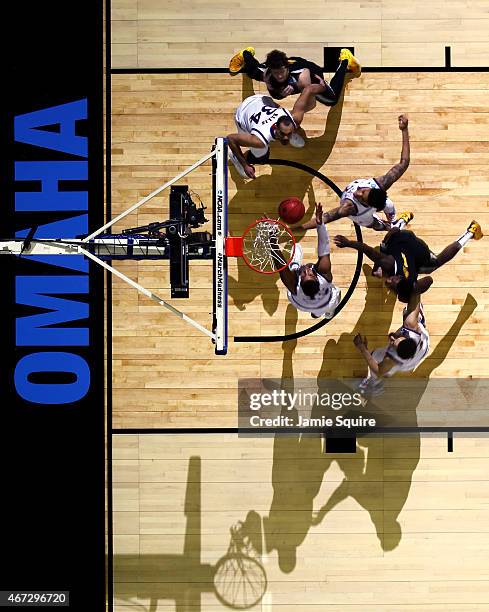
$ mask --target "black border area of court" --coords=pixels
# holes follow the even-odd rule
[[[108,612],[114,611],[113,585],[113,520],[112,439],[113,435],[178,434],[222,434],[226,433],[237,434],[239,428],[165,428],[161,429],[127,428],[112,429],[112,310],[109,302],[112,286],[111,275],[107,273],[107,439],[107,464],[108,548],[107,579],[108,585],[107,594]],[[106,0],[106,196],[107,217],[110,218],[111,208],[111,101],[111,74],[159,74],[228,73],[227,68],[141,68],[135,69],[111,68],[111,0]],[[489,72],[489,67],[452,67],[451,62],[451,46],[445,46],[445,67],[362,67],[363,73],[404,73],[417,72],[426,73],[451,72],[456,73]],[[386,430],[378,434],[435,433],[447,433],[448,452],[453,452],[453,433],[489,433],[489,428],[473,428],[455,427],[453,428],[415,428],[399,430]]]
[[[276,342],[280,342],[297,339],[308,335],[321,328],[334,318],[342,310],[349,300],[355,289],[360,276],[363,259],[363,253],[358,250],[355,270],[349,288],[336,309],[334,316],[330,319],[323,318],[318,322],[311,326],[303,330],[289,334],[284,335],[264,336],[235,336],[233,341],[237,343]],[[304,171],[320,179],[325,183],[335,192],[338,197],[341,197],[341,191],[332,180],[320,172],[300,163],[289,160],[269,159],[267,164],[272,165],[279,165],[291,167]],[[356,236],[358,242],[363,242],[361,230],[359,225],[354,224]]]

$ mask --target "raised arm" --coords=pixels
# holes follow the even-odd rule
[[[305,113],[313,109],[316,104],[315,96],[325,90],[325,86],[318,84],[312,84],[306,86],[295,103],[291,113],[295,122],[298,126],[302,123]]]
[[[340,202],[340,206],[323,213],[323,223],[326,224],[339,219],[346,217],[350,215],[354,215],[358,212],[355,205],[350,199],[345,199]],[[298,226],[298,228],[306,230],[314,228],[316,225],[316,218],[312,217],[310,220]]]
[[[377,362],[368,349],[367,337],[362,338],[361,334],[357,334],[353,339],[354,344],[361,354],[370,369],[376,376],[380,378],[386,374],[392,368],[395,363],[393,360],[386,356],[381,362]]]
[[[420,297],[419,293],[412,291],[407,307],[407,310],[403,323],[407,328],[417,331],[418,329],[419,316],[421,305]]]
[[[405,114],[399,116],[398,120],[399,122],[399,128],[402,133],[402,146],[400,162],[393,166],[385,175],[375,178],[375,180],[378,184],[380,188],[386,191],[404,174],[408,167],[410,162],[410,147],[408,127],[408,118]]]
[[[324,223],[329,223],[336,220],[353,215],[357,214],[357,209],[355,203],[351,200],[347,198],[341,200],[339,207],[330,210],[324,213],[323,220]]]
[[[332,281],[330,251],[330,245],[328,232],[323,221],[323,215],[322,206],[319,202],[316,206],[315,216],[317,233],[318,235],[318,260],[316,265],[318,272],[330,282]]]

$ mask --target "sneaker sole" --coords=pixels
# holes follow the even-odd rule
[[[243,53],[241,50],[239,53],[235,54],[231,60],[228,67],[229,72],[231,76],[235,76],[240,73],[242,69],[243,69],[245,64],[244,60]],[[235,69],[231,68],[231,64],[235,61],[238,61],[236,60],[241,60],[241,64],[239,68]]]
[[[243,69],[245,65],[244,57],[242,52],[246,51],[250,52],[254,57],[255,53],[255,49],[251,47],[244,49],[238,53],[234,55],[230,62],[228,69],[229,72],[231,76],[235,76],[239,74]],[[238,70],[234,70],[231,68],[231,64],[235,58],[241,59],[242,63],[242,64]]]
[[[470,225],[468,229],[468,231],[472,231],[474,240],[480,240],[484,235],[480,226],[478,223],[473,221]],[[475,228],[473,232],[471,229],[475,224]]]
[[[348,65],[347,70],[352,76],[356,77],[361,75],[361,66],[350,51],[347,56],[342,58],[340,53],[339,61],[341,62],[346,59],[348,61]]]

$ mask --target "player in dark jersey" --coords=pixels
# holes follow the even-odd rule
[[[418,274],[429,274],[454,258],[467,242],[472,239],[479,240],[483,235],[480,225],[476,221],[472,221],[466,231],[455,241],[443,249],[439,254],[435,255],[424,241],[419,238],[411,231],[394,228],[389,231],[380,246],[380,251],[360,242],[350,240],[343,236],[339,235],[334,238],[335,244],[341,248],[348,247],[362,252],[374,262],[372,274],[380,278],[384,277],[386,286],[396,292],[400,301],[407,302],[412,293],[424,293],[431,285],[433,281],[430,275],[418,280]]]
[[[254,56],[254,50],[251,46],[237,53],[230,61],[229,70],[232,76],[244,71],[252,79],[265,83],[271,96],[276,99],[282,99],[288,96],[300,93],[310,84],[319,84],[325,89],[315,96],[318,101],[328,106],[334,106],[339,100],[347,71],[356,76],[361,76],[361,66],[348,49],[342,49],[339,58],[340,65],[329,84],[325,81],[322,68],[313,62],[300,57],[288,57],[284,52],[277,50],[270,51],[264,63],[259,63]]]

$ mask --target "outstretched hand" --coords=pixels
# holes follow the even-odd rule
[[[402,131],[408,128],[408,119],[407,115],[403,114],[402,114],[398,117],[399,125],[399,129]]]
[[[350,240],[346,238],[347,237],[340,235],[336,235],[333,240],[336,246],[340,248],[344,248],[350,246]]]

